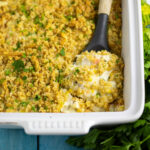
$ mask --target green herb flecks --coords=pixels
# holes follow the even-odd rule
[[[11,74],[11,70],[10,69],[6,69],[8,70],[5,70],[5,75],[8,76]]]
[[[14,51],[19,50],[21,48],[21,44],[22,44],[19,40],[16,44],[16,48],[13,48]]]
[[[100,92],[96,93],[96,97],[98,98],[102,95],[99,93]]]
[[[36,43],[37,43],[37,39],[33,38],[33,42]]]
[[[36,112],[37,110],[35,106],[31,106],[33,107],[31,108],[33,112]]]
[[[44,24],[41,22],[41,18],[37,15],[34,19],[34,24],[36,24],[40,26],[42,28],[44,28]]]
[[[11,16],[12,15],[15,15],[15,11],[10,11]]]
[[[28,102],[21,102],[20,105],[24,107],[25,107],[30,103]]]
[[[120,60],[118,58],[116,61],[116,64],[119,64]]]
[[[60,52],[61,57],[62,56],[65,56],[65,49],[63,47]]]
[[[46,41],[50,41],[50,38],[46,37],[45,40]]]
[[[36,95],[34,99],[37,101],[41,99],[41,96],[37,95]]]
[[[22,58],[26,58],[27,57],[26,53],[23,53]]]
[[[52,71],[52,67],[49,67],[48,69],[51,73]]]
[[[30,68],[26,68],[25,67],[24,72],[34,72],[35,70],[35,68],[33,67],[28,67]]]
[[[58,54],[57,53],[56,58],[60,56],[65,56],[65,49],[63,47]]]
[[[5,80],[3,77],[1,80],[0,78],[0,85],[2,85]]]
[[[71,15],[66,16],[64,17],[69,21],[70,21],[75,17]]]
[[[74,75],[77,75],[79,72],[80,74],[80,72],[79,68],[76,68],[74,72]]]
[[[14,69],[14,71],[20,72],[24,70],[25,66],[23,61],[20,59],[19,60],[15,60],[12,65]]]
[[[42,50],[42,46],[40,46],[42,45],[38,46],[37,50],[40,51]]]
[[[62,74],[63,70],[61,69],[60,68],[58,75],[59,76],[57,76],[55,81],[59,83],[60,84],[61,84],[63,79],[64,79],[64,75]]]
[[[23,14],[24,12],[24,15],[28,18],[30,15],[30,11],[26,9],[25,3],[24,5],[23,3],[20,8],[22,12]]]
[[[23,76],[22,79],[24,81],[28,80],[27,79],[27,76]]]

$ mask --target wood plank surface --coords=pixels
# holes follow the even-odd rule
[[[27,135],[23,132],[25,131],[21,129],[0,129],[0,150],[37,150],[37,136],[33,136]]]
[[[40,136],[39,139],[39,150],[84,150],[82,149],[78,149],[80,148],[73,147],[69,145],[65,142],[68,137],[69,136]]]

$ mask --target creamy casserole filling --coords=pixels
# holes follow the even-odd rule
[[[84,57],[85,55],[89,56],[88,52],[80,55],[81,52],[89,42],[92,37],[95,27],[97,13],[97,9],[99,0],[0,0],[0,112],[78,112],[107,111],[114,110],[116,111],[123,110],[124,100],[123,102],[122,79],[114,77],[117,74],[122,77],[121,68],[122,60],[118,57],[104,51],[98,55],[94,53],[96,72],[92,72],[93,61],[91,61],[89,57]],[[114,0],[109,20],[108,38],[110,47],[114,53],[120,56],[121,50],[121,0]],[[114,70],[117,66],[114,59],[120,59],[118,66],[120,70]],[[114,66],[109,69],[108,64],[113,62]],[[78,54],[77,62],[73,65],[74,60]],[[68,78],[72,79],[69,81],[66,79]],[[70,72],[66,71],[70,68]],[[111,91],[115,91],[112,95]],[[83,76],[85,71],[85,77]]]

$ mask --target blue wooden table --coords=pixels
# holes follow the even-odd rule
[[[24,130],[18,129],[0,129],[0,150],[82,150],[77,148],[68,145],[68,144],[65,143],[65,140],[69,137],[67,136],[36,136],[26,135],[24,132]]]

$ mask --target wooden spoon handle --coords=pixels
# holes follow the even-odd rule
[[[100,0],[99,3],[99,7],[98,14],[105,14],[109,15],[110,13],[112,2],[114,0]]]

